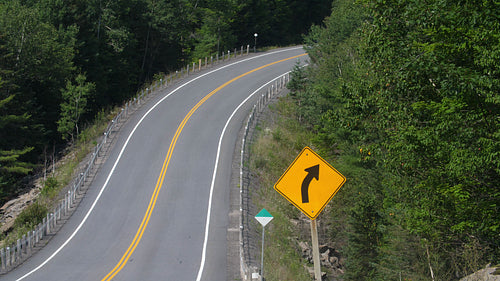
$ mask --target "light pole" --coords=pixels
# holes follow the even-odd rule
[[[256,32],[254,35],[255,39],[254,44],[254,54],[256,51],[256,43],[258,34]]]

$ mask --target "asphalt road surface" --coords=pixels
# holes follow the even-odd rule
[[[75,213],[48,244],[23,264],[0,279],[5,280],[34,280],[41,281],[118,280],[130,281],[147,280],[199,280],[216,281],[227,280],[227,245],[226,237],[229,207],[229,189],[232,159],[238,133],[257,97],[250,95],[265,83],[292,69],[298,60],[305,62],[304,50],[300,48],[286,48],[244,57],[199,73],[166,89],[139,109],[121,129],[108,159],[99,171]]]

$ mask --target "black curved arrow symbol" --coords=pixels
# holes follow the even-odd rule
[[[319,164],[314,166],[313,166],[306,169],[304,170],[309,173],[307,175],[304,179],[302,183],[301,189],[302,197],[302,203],[309,203],[309,199],[308,192],[309,186],[313,178],[314,178],[319,181]]]

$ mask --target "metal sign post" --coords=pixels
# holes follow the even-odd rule
[[[260,274],[261,276],[261,280],[264,280],[264,252],[265,230],[265,226],[262,226],[262,241],[261,258],[261,270]]]
[[[262,226],[262,241],[261,262],[261,270],[260,272],[261,280],[264,280],[264,261],[264,247],[265,231],[265,227],[273,218],[273,217],[266,209],[262,209],[255,217],[259,222]]]

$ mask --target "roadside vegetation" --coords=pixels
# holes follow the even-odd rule
[[[59,192],[72,178],[76,167],[95,145],[102,133],[113,108],[132,98],[142,86],[165,73],[175,71],[201,58],[219,55],[235,48],[257,45],[258,50],[273,46],[284,46],[301,43],[301,34],[307,32],[312,23],[319,23],[328,14],[329,0],[307,2],[295,0],[279,1],[266,1],[214,0],[198,1],[179,0],[173,1],[130,0],[107,1],[52,0],[0,0],[0,206],[34,187],[34,177],[44,177],[41,193],[33,207],[29,207],[16,224],[16,230],[9,230],[13,238],[30,226],[37,224],[45,210],[51,207]],[[57,160],[60,164],[55,170],[47,171]]]
[[[343,280],[456,280],[487,265],[500,263],[500,4],[496,1],[417,0],[253,1],[160,1],[138,0],[104,1],[0,0],[0,202],[5,202],[24,189],[22,178],[44,170],[45,163],[69,147],[67,160],[54,174],[48,173],[39,199],[18,218],[12,239],[41,220],[61,189],[72,177],[75,168],[95,145],[109,119],[102,108],[112,108],[133,96],[141,85],[152,79],[155,73],[172,71],[196,59],[242,45],[262,46],[304,43],[310,59],[310,67],[294,69],[289,96],[273,106],[274,118],[258,126],[260,134],[252,149],[252,166],[262,187],[252,195],[275,216],[266,241],[267,280],[309,280],[296,242],[305,237],[295,236],[293,221],[302,215],[271,188],[302,147],[309,145],[347,177],[347,182],[321,215],[327,240],[338,246],[346,261]],[[296,31],[307,34],[302,41]]]
[[[59,196],[64,187],[68,185],[75,176],[78,167],[92,151],[95,147],[99,139],[105,131],[110,121],[116,114],[118,107],[106,113],[104,111],[100,113],[93,123],[83,128],[74,144],[63,152],[64,156],[52,165],[52,163],[47,163],[46,169],[42,172],[44,175],[44,179],[40,179],[40,184],[42,187],[35,201],[24,209],[15,220],[11,230],[7,233],[3,233],[0,237],[0,245],[9,245],[18,239],[28,231],[33,230],[35,226],[42,222],[49,210],[52,210],[59,202]],[[55,155],[46,156],[48,162],[53,157],[58,157]]]
[[[339,0],[334,2],[331,16],[320,26],[314,26],[304,41],[312,64],[306,69],[296,68],[290,85],[293,114],[294,122],[286,122],[271,130],[269,136],[255,150],[255,169],[265,164],[269,175],[259,175],[265,187],[270,188],[304,145],[308,143],[347,177],[347,182],[332,201],[330,208],[321,217],[330,229],[329,240],[341,246],[347,262],[343,280],[457,280],[490,264],[495,265],[500,262],[500,157],[500,51],[500,24],[498,20],[499,4],[493,1],[476,2],[435,0],[424,3],[417,1],[356,1]],[[270,203],[270,209],[276,208],[290,220],[297,215],[280,206],[286,205],[285,198]],[[308,141],[300,142],[286,136],[308,131]],[[297,123],[298,130],[286,133],[284,128]],[[263,198],[274,200],[274,195],[266,194]]]
[[[271,109],[262,122],[257,124],[255,136],[252,141],[250,157],[250,169],[256,177],[257,189],[251,189],[252,200],[259,210],[265,208],[275,217],[266,227],[264,263],[265,263],[264,274],[266,280],[311,280],[305,266],[309,266],[298,249],[298,243],[302,238],[300,231],[290,220],[299,218],[300,212],[278,194],[273,188],[275,182],[304,146],[310,145],[313,135],[301,125],[295,115],[298,111],[297,106],[290,98],[283,98],[275,104],[271,105]]]
[[[330,0],[307,2],[295,0],[277,1],[210,0],[196,1],[185,0],[165,1],[139,0],[97,1],[65,0],[0,0],[0,206],[28,188],[24,178],[40,171],[48,154],[57,154],[86,136],[81,132],[85,124],[92,124],[102,111],[121,104],[133,97],[141,86],[154,79],[155,74],[176,71],[202,58],[220,55],[241,47],[287,46],[301,43],[301,34],[307,33],[312,23],[319,23],[329,12]]]

